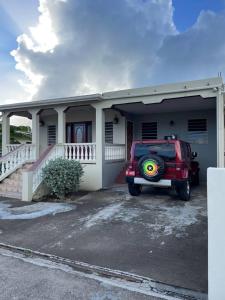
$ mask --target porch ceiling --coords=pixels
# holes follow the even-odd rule
[[[216,107],[216,98],[203,98],[200,96],[196,96],[194,97],[188,97],[172,99],[167,99],[163,100],[163,102],[155,104],[149,104],[147,105],[142,103],[142,102],[126,104],[116,105],[115,104],[114,108],[126,113],[135,114],[146,114],[159,113],[174,112],[185,111],[204,110],[215,109]]]

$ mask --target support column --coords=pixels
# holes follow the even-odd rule
[[[31,110],[30,112],[32,116],[32,144],[36,145],[35,146],[35,150],[34,157],[36,160],[39,158],[40,144],[40,136],[39,138],[40,132],[40,126],[39,121],[40,123],[39,111],[41,110],[37,109],[33,109],[35,110]]]
[[[8,151],[6,146],[8,145],[6,144],[10,144],[10,122],[9,113],[3,113],[2,116],[2,155],[8,154],[7,153]]]
[[[216,106],[217,112],[217,167],[224,168],[224,151],[225,153],[224,144],[225,144],[224,141],[225,137],[224,132],[224,96],[221,91],[221,90],[218,91],[217,100],[217,108]]]
[[[96,168],[97,166],[99,176],[98,180],[99,184],[99,188],[102,188],[103,186],[103,169],[105,158],[105,113],[103,109],[98,107],[96,107]]]
[[[66,142],[66,116],[65,112],[67,108],[68,107],[59,107],[55,108],[58,114],[58,144],[62,144]]]

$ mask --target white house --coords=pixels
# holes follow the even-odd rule
[[[206,171],[208,167],[224,167],[224,85],[221,77],[202,80],[119,91],[83,96],[1,105],[0,110],[2,114],[2,148],[3,156],[0,160],[1,164],[0,187],[0,195],[19,197],[24,200],[31,200],[41,185],[41,170],[49,160],[58,157],[79,160],[83,165],[85,173],[83,179],[81,189],[95,190],[112,185],[129,158],[129,153],[132,140],[163,138],[167,135],[176,134],[178,138],[191,142],[192,150],[197,152],[201,170],[201,182],[206,181]],[[22,116],[32,119],[32,144],[20,145],[10,145],[9,129],[10,119],[12,115]],[[29,163],[33,164],[24,168]],[[23,177],[21,173],[21,167],[23,171]],[[14,184],[17,179],[17,185]]]

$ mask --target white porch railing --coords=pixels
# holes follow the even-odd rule
[[[50,160],[55,159],[62,156],[57,150],[56,146],[53,145],[48,147],[36,162],[31,168],[29,171],[32,175],[32,193],[34,193],[42,181],[42,172],[43,168],[47,165]]]
[[[32,185],[32,194],[35,192],[42,181],[42,172],[43,168],[47,165],[49,161],[60,157],[71,160],[77,160],[82,163],[86,163],[95,162],[96,158],[96,144],[92,143],[85,144],[61,144],[63,145],[58,144],[53,146],[48,147],[41,156],[32,167],[28,171],[32,177],[31,183]],[[26,179],[24,182],[26,186]]]
[[[7,153],[8,153],[15,150],[16,149],[22,145],[20,144],[8,144],[6,145]]]
[[[76,160],[83,164],[91,163],[95,165],[96,159],[96,143],[85,143],[83,144],[59,144],[52,146],[48,147],[40,157],[34,164],[30,169],[23,173],[23,197],[22,195],[24,201],[31,201],[34,194],[37,189],[42,182],[42,172],[43,168],[47,165],[49,161],[61,157],[70,160]],[[125,145],[112,145],[105,145],[105,160],[110,161],[125,160],[126,156],[125,155]]]
[[[35,150],[35,145],[31,144],[22,144],[24,145],[19,145],[19,147],[0,158],[0,166],[1,164],[0,173],[0,181],[1,181],[8,176],[25,163],[31,162],[34,161],[35,157],[34,158]]]
[[[96,144],[94,143],[86,143],[82,144],[76,143],[78,144],[68,144],[58,145],[58,147],[63,147],[64,158],[66,159],[73,160],[77,160],[83,162],[95,162],[96,160]]]
[[[126,152],[125,145],[121,144],[106,144],[105,149],[105,159],[106,161],[121,160],[125,160],[126,158]]]

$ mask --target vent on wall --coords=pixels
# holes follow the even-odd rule
[[[155,139],[157,139],[158,134],[157,133],[157,122],[150,122],[146,123],[142,123],[142,140]]]
[[[191,132],[198,132],[207,131],[207,120],[205,119],[192,119],[188,120],[188,131]]]
[[[56,144],[56,125],[49,125],[48,128],[48,145],[51,145]]]
[[[105,143],[112,144],[113,144],[113,122],[105,122]]]

